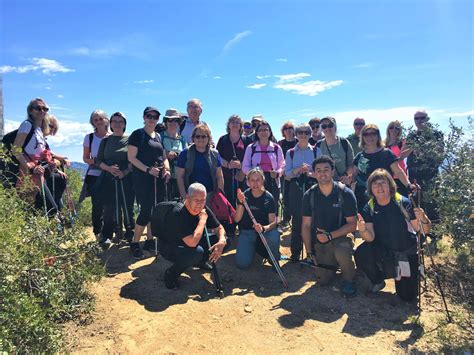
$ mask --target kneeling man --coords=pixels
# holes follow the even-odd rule
[[[171,289],[175,289],[179,286],[178,277],[187,269],[193,266],[198,266],[202,268],[208,267],[207,261],[216,262],[221,256],[226,244],[226,239],[224,229],[220,224],[213,213],[206,205],[206,190],[205,186],[199,183],[194,183],[189,186],[184,203],[178,202],[175,205],[166,215],[165,219],[166,223],[165,231],[161,233],[158,239],[158,248],[161,255],[166,259],[174,263],[173,265],[165,271],[164,281],[167,288]],[[209,230],[213,229],[215,233],[209,234],[211,247],[208,246],[205,234],[205,226]]]

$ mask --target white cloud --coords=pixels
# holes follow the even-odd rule
[[[373,63],[371,62],[363,62],[365,63],[361,63],[354,65],[354,68],[368,68],[373,66]]]
[[[238,43],[246,37],[253,33],[252,32],[248,30],[235,34],[233,38],[226,43],[223,48],[223,52],[227,52],[228,51]]]
[[[60,94],[58,94],[57,97],[58,98],[62,99],[63,97],[64,99],[64,95]]]
[[[256,78],[260,80],[271,77],[271,75],[257,75]]]
[[[246,88],[253,89],[260,89],[266,86],[268,84],[263,83],[259,83],[261,84],[255,84],[247,86],[246,87]]]
[[[309,73],[299,73],[295,74],[290,74],[280,75],[276,75],[274,76],[280,79],[277,82],[277,83],[294,82],[299,80],[303,78],[311,76]]]
[[[285,91],[289,91],[300,95],[315,96],[324,91],[340,85],[344,82],[341,80],[326,82],[316,80],[314,81],[310,81],[302,83],[275,83],[274,88],[280,89]]]
[[[148,80],[142,80],[134,81],[135,84],[145,84],[154,83],[154,80],[150,79]]]
[[[0,73],[15,72],[21,74],[26,73],[32,71],[40,71],[44,74],[49,75],[59,72],[61,73],[74,72],[75,70],[66,67],[57,61],[52,59],[42,58],[32,58],[27,60],[32,64],[17,67],[8,65],[2,66],[0,68]]]
[[[47,86],[43,88],[46,90],[51,90],[53,89],[49,86]]]
[[[275,60],[278,62],[287,62],[289,61],[285,58],[279,58]]]
[[[92,48],[84,46],[82,47],[75,48],[70,51],[71,56],[72,55],[92,57],[109,57],[114,55],[118,55],[122,53],[122,48],[111,46],[107,46],[96,48]]]
[[[220,76],[213,76],[213,79],[220,80],[218,79],[222,79],[222,77]]]
[[[445,116],[450,117],[461,117],[474,116],[474,110],[469,110],[471,111],[459,112],[445,113]]]

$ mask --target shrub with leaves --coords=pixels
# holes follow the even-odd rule
[[[24,353],[29,352],[54,352],[62,349],[61,323],[70,320],[75,320],[88,313],[93,305],[93,298],[87,289],[88,283],[98,279],[102,273],[102,269],[96,257],[97,247],[96,242],[88,242],[83,226],[78,223],[67,229],[63,229],[56,218],[47,218],[18,197],[16,190],[8,190],[0,187],[0,351]]]

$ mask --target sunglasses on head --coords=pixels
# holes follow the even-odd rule
[[[378,134],[378,132],[376,131],[371,131],[369,132],[364,132],[363,136],[365,137],[372,136],[377,136]]]
[[[363,126],[366,124],[363,122],[356,122],[355,121],[354,126]]]
[[[315,125],[311,125],[311,129],[319,129],[320,125],[321,124],[313,124]]]
[[[32,109],[37,111],[48,112],[49,110],[49,108],[44,106],[33,106]]]
[[[205,139],[209,137],[206,135],[196,135],[192,138],[199,139]]]
[[[159,120],[160,115],[146,114],[145,117],[152,120]]]
[[[322,124],[321,127],[323,130],[329,128],[333,128],[334,126],[334,124],[332,123],[328,123],[330,124]]]

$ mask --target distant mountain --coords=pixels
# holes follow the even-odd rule
[[[71,162],[71,168],[79,172],[81,176],[82,177],[84,178],[86,172],[88,167],[88,165],[84,163],[80,162]]]

